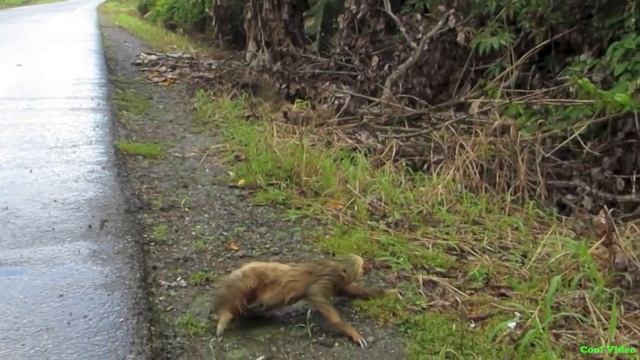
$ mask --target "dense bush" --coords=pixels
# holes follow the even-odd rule
[[[640,167],[636,113],[640,107],[640,3],[636,0],[459,0],[454,2],[445,0],[140,0],[140,11],[173,30],[208,30],[225,45],[233,45],[245,51],[249,64],[272,81],[275,88],[290,99],[302,98],[318,102],[328,102],[344,116],[368,123],[376,119],[381,126],[401,125],[416,128],[431,126],[429,116],[398,114],[398,106],[367,114],[363,110],[382,104],[375,100],[391,93],[400,107],[424,110],[425,104],[438,104],[464,111],[474,108],[499,119],[507,118],[521,136],[523,151],[534,151],[527,159],[538,159],[522,165],[534,172],[520,177],[522,188],[538,196],[544,181],[553,180],[583,195],[591,191],[573,180],[577,178],[606,192],[605,198],[616,199],[617,195],[640,191],[636,184]],[[416,139],[405,136],[393,156],[417,159],[415,168],[425,169],[434,142],[431,133],[418,131]],[[420,55],[417,45],[446,13],[448,27],[428,42],[428,48]],[[493,173],[494,178],[509,178],[509,165],[502,170],[483,164],[473,167],[481,174]],[[346,100],[334,94],[345,91],[359,96]],[[399,74],[393,74],[413,57],[413,61]],[[639,205],[633,200],[630,209]],[[493,183],[485,178],[480,183]]]
[[[151,10],[155,4],[156,0],[139,0],[137,8],[139,13],[143,16],[147,15]]]
[[[207,0],[141,0],[138,5],[138,9],[141,14],[149,16],[151,20],[160,22],[166,28],[173,31],[194,31],[202,33],[206,31],[207,27],[211,20],[210,13],[210,7],[211,1]]]

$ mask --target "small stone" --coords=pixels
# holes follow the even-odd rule
[[[327,347],[328,348],[332,348],[336,346],[336,342],[332,339],[328,338],[320,338],[316,340],[316,343],[321,346]]]

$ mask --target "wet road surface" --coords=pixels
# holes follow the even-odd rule
[[[0,11],[0,359],[108,359],[139,358],[144,325],[140,318],[139,299],[142,299],[136,249],[130,236],[121,188],[118,181],[112,143],[106,71],[97,24],[96,7],[101,1],[70,1]]]

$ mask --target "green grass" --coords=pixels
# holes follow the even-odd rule
[[[166,239],[168,232],[168,226],[164,224],[160,224],[153,227],[151,231],[151,236],[156,240],[162,240]]]
[[[151,108],[151,102],[148,98],[132,89],[125,90],[117,90],[114,96],[114,100],[118,106],[118,110],[124,114],[143,115]]]
[[[0,0],[0,9],[4,9],[28,5],[43,4],[57,2],[63,0]]]
[[[191,275],[189,280],[192,285],[199,286],[207,283],[213,280],[215,278],[214,277],[211,273],[202,271],[197,271],[199,272],[196,272]]]
[[[197,318],[194,314],[190,313],[186,313],[177,319],[176,325],[184,331],[188,335],[194,337],[198,337],[206,333],[208,329],[208,325],[207,321]]]
[[[406,275],[406,280],[399,283],[402,299],[392,297],[357,303],[360,309],[384,323],[393,323],[404,329],[412,358],[504,358],[561,359],[575,353],[578,345],[615,337],[610,343],[628,344],[630,331],[622,335],[619,326],[621,308],[610,305],[614,298],[605,262],[593,256],[591,249],[598,240],[594,236],[577,237],[571,228],[584,225],[561,219],[536,202],[519,204],[500,194],[472,193],[452,182],[448,177],[412,173],[409,169],[389,166],[373,167],[364,154],[322,145],[311,136],[291,133],[285,126],[271,123],[266,112],[264,120],[244,121],[247,98],[214,97],[202,91],[195,98],[199,127],[218,129],[230,144],[228,157],[234,181],[259,188],[254,201],[264,204],[286,204],[291,207],[290,217],[309,216],[322,217],[332,225],[316,240],[320,248],[339,254],[355,252],[388,264],[391,271]],[[492,314],[471,328],[469,321],[460,320],[460,304],[472,315]],[[505,324],[515,318],[516,311],[521,317],[512,333]],[[634,235],[627,233],[620,240],[628,250]],[[589,302],[592,312],[575,301],[577,294]],[[508,288],[507,296],[501,296],[491,286]],[[615,319],[608,321],[610,314],[615,314]],[[618,329],[607,329],[613,323]]]
[[[130,155],[137,156],[141,156],[147,158],[153,158],[153,159],[162,157],[164,153],[164,149],[160,144],[154,143],[149,143],[133,142],[122,140],[116,142],[117,149],[123,153]]]
[[[208,53],[211,51],[197,42],[184,36],[168,31],[140,17],[136,8],[137,2],[132,0],[108,0],[99,7],[99,11],[110,19],[113,24],[123,28],[146,42],[154,48],[160,51],[169,52]]]
[[[202,237],[201,237],[194,241],[194,251],[197,253],[202,253],[206,252],[209,248],[209,239]]]

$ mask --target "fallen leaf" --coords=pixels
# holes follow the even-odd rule
[[[597,236],[602,236],[606,235],[608,231],[608,227],[606,215],[605,211],[604,209],[599,212],[599,213],[593,220],[592,222]]]
[[[473,101],[470,106],[468,111],[470,115],[475,115],[479,112],[482,101],[481,103],[482,98],[477,100]]]
[[[226,248],[233,251],[237,251],[241,248],[240,247],[236,242],[233,241],[226,244]]]
[[[167,78],[165,76],[152,74],[153,75],[148,76],[148,79],[152,81],[153,82],[162,82],[167,80]]]
[[[330,200],[326,203],[326,207],[329,209],[336,210],[340,210],[344,208],[344,206],[342,202],[337,200]]]

